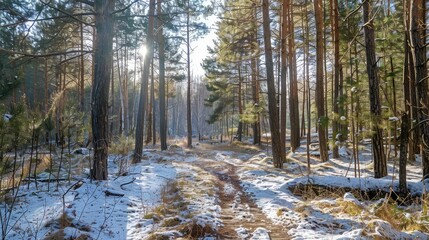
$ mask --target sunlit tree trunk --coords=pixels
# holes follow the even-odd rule
[[[140,95],[139,105],[137,117],[135,138],[135,150],[133,158],[133,163],[137,163],[141,161],[143,148],[143,137],[144,128],[145,112],[147,93],[147,86],[150,70],[150,65],[153,55],[154,28],[155,0],[150,0],[149,7],[149,13],[148,11],[149,18],[147,30],[147,38],[146,45],[147,51],[146,56],[144,56],[143,66],[142,81]]]
[[[279,126],[278,110],[277,106],[276,93],[274,82],[273,60],[272,57],[271,34],[270,26],[269,5],[269,0],[263,0],[262,3],[263,27],[264,39],[265,56],[267,76],[268,98],[268,103],[269,117],[273,157],[274,166],[277,168],[282,168],[285,157],[284,145],[281,139],[279,131],[278,132]]]

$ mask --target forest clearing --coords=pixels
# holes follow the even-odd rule
[[[0,0],[0,236],[2,240],[100,239],[207,239],[429,239],[429,137],[428,34],[427,27],[429,2],[422,0],[223,0]]]

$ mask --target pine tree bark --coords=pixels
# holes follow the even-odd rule
[[[252,57],[251,61],[251,65],[252,75],[251,74],[252,82],[252,95],[253,103],[255,107],[259,107],[259,83],[257,77],[257,68],[256,59]],[[260,144],[261,142],[260,119],[260,115],[258,112],[254,123],[253,124],[253,144]]]
[[[112,51],[113,43],[113,26],[114,22],[111,14],[114,10],[115,6],[115,0],[109,0],[105,1],[101,0],[95,0],[94,4],[96,16],[95,23],[97,36],[95,43],[94,75],[91,100],[92,109],[91,114],[91,118],[93,138],[94,156],[92,174],[92,178],[98,180],[106,180],[108,176],[107,160],[108,156],[108,114],[109,92],[113,55]]]
[[[159,95],[160,127],[160,136],[161,150],[167,150],[167,124],[166,111],[167,113],[166,106],[166,97],[165,90],[166,86],[165,77],[165,51],[164,40],[163,29],[162,25],[163,23],[161,18],[162,14],[161,4],[162,0],[158,0],[158,10],[157,10],[159,18],[158,19],[158,37],[159,59]]]
[[[314,6],[316,26],[316,103],[318,119],[318,130],[319,143],[320,159],[324,162],[328,160],[328,154],[326,134],[326,123],[325,108],[324,85],[323,69],[324,63],[323,64],[324,53],[323,42],[324,42],[322,10],[322,0],[314,0]]]
[[[293,6],[292,2],[293,1],[289,0],[288,14],[288,48],[289,56],[288,54],[289,62],[289,72],[290,92],[289,101],[290,117],[291,139],[291,150],[294,152],[300,145],[300,127],[299,110],[298,87],[297,79],[296,56],[294,31]]]
[[[407,192],[406,172],[407,158],[408,153],[407,152],[408,145],[409,131],[409,118],[407,113],[403,113],[401,119],[401,126],[400,143],[400,147],[399,168],[399,188],[400,192],[405,193]]]
[[[373,19],[369,17],[370,9],[370,0],[365,0],[363,3],[363,19],[364,23],[365,45],[367,64],[367,69],[369,84],[370,110],[372,117],[372,129],[373,133],[371,138],[372,140],[372,149],[374,165],[374,178],[380,178],[387,175],[387,165],[386,158],[383,147],[383,131],[381,127],[381,109],[379,91],[379,81],[377,73],[377,64],[375,50],[375,39]]]
[[[149,71],[150,65],[153,55],[154,28],[155,0],[150,0],[149,6],[149,10],[148,14],[149,16],[147,32],[147,37],[146,46],[147,52],[144,58],[142,78],[142,83],[140,91],[140,96],[138,112],[137,117],[135,139],[135,150],[133,158],[133,163],[141,162],[142,155],[143,149],[144,135],[143,137],[144,127],[145,111],[148,85]]]
[[[418,118],[420,133],[422,137],[421,142],[422,161],[423,175],[423,179],[429,179],[429,125],[427,121],[429,114],[428,80],[426,42],[426,26],[425,22],[426,10],[426,1],[422,0],[411,0],[410,5],[410,15],[411,23],[410,25],[411,29],[410,34],[412,55],[415,71],[415,86],[417,90]]]
[[[258,66],[256,56],[251,59],[251,65],[252,95],[253,103],[255,107],[259,107],[260,102],[260,98],[259,93],[260,85],[258,80],[259,76]],[[255,46],[253,50],[255,54],[259,52],[258,42],[257,13],[257,8],[254,8],[252,17],[253,27],[252,41]],[[253,144],[261,144],[261,131],[260,114],[258,110],[258,112],[255,121],[252,125],[253,129]]]
[[[262,3],[263,27],[264,39],[265,56],[267,76],[268,100],[269,120],[270,126],[271,138],[273,157],[274,166],[277,168],[282,168],[285,157],[284,145],[279,132],[278,112],[275,87],[274,80],[273,61],[272,57],[271,34],[270,26],[269,5],[269,0],[263,0]]]
[[[340,111],[339,112],[340,98],[340,65],[339,58],[340,60],[339,43],[339,37],[338,6],[338,0],[331,0],[330,4],[332,35],[333,44],[334,50],[334,69],[333,104],[333,111],[335,115],[332,121],[332,125],[333,137],[337,142],[342,140],[339,134],[340,132],[340,125],[338,120]],[[339,154],[338,145],[334,144],[332,153],[334,158],[338,158]]]

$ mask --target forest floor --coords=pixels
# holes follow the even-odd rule
[[[408,184],[409,194],[397,196],[397,163],[389,160],[389,176],[381,179],[372,178],[372,164],[370,148],[363,144],[359,152],[360,178],[355,178],[354,166],[348,149],[342,149],[340,158],[323,163],[317,159],[317,147],[311,147],[311,175],[307,174],[306,148],[302,147],[289,156],[284,169],[274,169],[267,149],[248,144],[234,143],[196,143],[192,149],[187,149],[172,141],[167,151],[160,151],[155,147],[145,149],[143,163],[133,165],[129,163],[130,155],[110,155],[109,160],[109,181],[92,181],[87,178],[90,152],[85,149],[72,153],[61,169],[53,174],[62,181],[47,182],[48,173],[43,172],[38,175],[37,184],[33,179],[3,197],[0,208],[3,239],[428,239],[429,226],[427,188],[427,182],[420,182],[421,171],[418,162],[408,164]],[[71,172],[73,177],[70,181],[64,180]]]

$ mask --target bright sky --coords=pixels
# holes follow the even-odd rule
[[[213,46],[213,41],[216,37],[216,30],[215,30],[217,18],[216,16],[210,16],[209,18],[208,16],[206,23],[208,26],[210,30],[209,29],[210,32],[202,38],[198,39],[197,41],[191,42],[191,47],[193,50],[191,54],[191,70],[195,76],[202,76],[204,75],[204,71],[201,65],[203,61],[203,59],[207,57],[208,56],[208,52],[207,47],[209,46]]]

